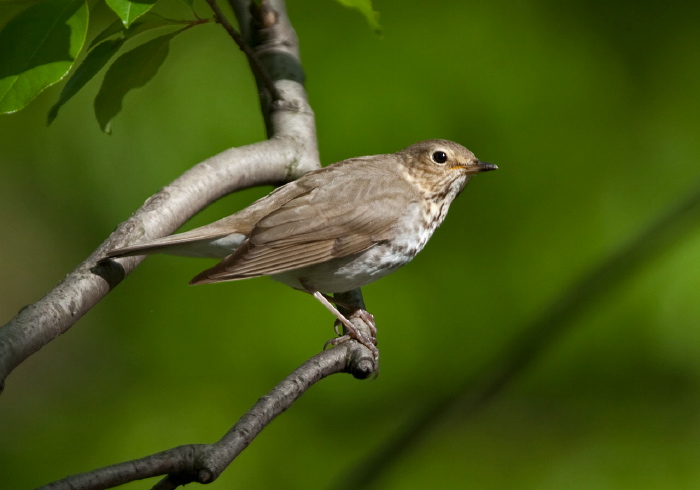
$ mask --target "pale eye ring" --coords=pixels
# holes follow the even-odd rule
[[[448,159],[447,154],[443,151],[436,151],[432,153],[431,157],[434,162],[438,164],[444,164]]]

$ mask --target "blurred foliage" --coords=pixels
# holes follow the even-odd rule
[[[264,432],[211,488],[328,488],[417,413],[470,378],[571,284],[697,188],[700,122],[699,5],[683,2],[538,0],[479,2],[374,2],[382,17],[383,38],[368,33],[366,22],[332,1],[289,2],[288,11],[300,38],[310,100],[316,112],[321,154],[325,164],[359,155],[394,151],[420,139],[439,137],[459,141],[501,170],[475,178],[423,253],[410,265],[363,290],[380,328],[381,376],[369,383],[338,375],[318,384]],[[158,256],[149,259],[69,332],[33,356],[12,374],[0,399],[0,472],[3,488],[31,488],[66,475],[141,456],[180,444],[215,441],[260,396],[318,349],[331,334],[332,319],[313,299],[266,279],[188,288],[187,280],[211,262]],[[380,488],[456,488],[691,489],[700,486],[700,334],[697,307],[700,288],[700,228],[684,238],[582,314],[542,358],[494,403],[472,418],[455,411],[379,481]],[[0,118],[0,221],[3,231],[0,294],[1,323],[51,288],[151,194],[198,161],[225,149],[265,137],[254,85],[242,55],[217,25],[202,25],[172,39],[169,58],[149,84],[129,93],[108,137],[94,123],[92,101],[99,88],[100,74],[66,105],[50,129],[44,126],[46,114],[61,91],[50,87],[22,112]],[[239,209],[270,189],[256,189],[223,199],[202,212],[187,227],[200,225]],[[111,23],[115,14],[98,4],[90,19]],[[123,488],[148,488],[142,481]]]
[[[369,25],[377,34],[381,34],[380,15],[378,11],[374,10],[371,0],[337,0],[340,4],[350,8],[356,9],[358,11],[364,16]]]

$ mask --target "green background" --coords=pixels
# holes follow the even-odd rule
[[[418,140],[438,137],[456,140],[501,169],[475,178],[422,254],[407,267],[364,289],[365,300],[378,321],[382,375],[363,383],[343,374],[321,381],[260,435],[211,488],[332,488],[387,439],[437,399],[460,388],[476,372],[498,356],[513,337],[549,309],[563,290],[693,191],[697,192],[700,155],[700,5],[687,2],[577,1],[377,1],[384,33],[377,37],[359,14],[328,0],[289,1],[290,16],[300,38],[310,100],[316,115],[323,164],[355,156],[396,151]],[[181,444],[216,441],[262,394],[321,347],[332,334],[332,318],[315,300],[267,279],[189,288],[186,281],[211,262],[159,256],[149,259],[68,332],[48,345],[13,372],[0,399],[0,487],[11,489],[31,488],[71,474],[142,456]],[[700,487],[700,227],[689,221],[688,234],[583,311],[516,382],[479,413],[451,410],[379,480],[380,488],[693,489]],[[0,118],[0,323],[53,287],[152,194],[194,164],[222,150],[265,138],[255,89],[243,56],[219,27],[206,24],[174,38],[169,58],[151,84],[129,94],[110,137],[101,133],[91,110],[97,82],[67,104],[49,129],[44,118],[61,88],[49,88],[25,111]],[[236,211],[270,189],[256,189],[220,200],[186,226],[200,225]],[[90,13],[93,19],[108,18],[104,7]],[[123,488],[149,488],[143,481]]]

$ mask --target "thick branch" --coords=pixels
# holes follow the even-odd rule
[[[296,35],[286,16],[283,2],[279,0],[270,4],[277,10],[276,24],[265,26],[265,35],[256,35],[256,42],[263,40],[262,47],[275,55],[259,58],[266,71],[272,78],[281,100],[273,102],[260,94],[270,140],[240,148],[227,150],[197,165],[153,196],[125,222],[84,262],[43,298],[36,303],[22,309],[14,319],[0,329],[0,390],[8,374],[29,356],[67,330],[139,264],[141,259],[133,258],[121,261],[121,267],[96,264],[107,249],[170,234],[196,213],[213,201],[231,192],[257,185],[282,183],[319,167],[313,114],[302,85],[303,73],[298,56]],[[256,30],[251,28],[248,32],[253,35]]]
[[[226,151],[197,165],[148,200],[129,220],[125,222],[82,264],[42,300],[24,310],[0,332],[0,379],[40,347],[65,331],[141,262],[141,257],[131,257],[115,262],[98,263],[107,250],[170,234],[188,218],[214,200],[228,193],[255,185],[285,182],[318,167],[314,121],[301,82],[303,78],[294,32],[286,17],[283,2],[264,3],[245,17],[250,24],[243,34],[260,55],[248,56],[251,61],[259,60],[265,69],[253,68],[258,87],[274,83],[274,90],[261,91],[260,96],[270,140]],[[325,351],[306,362],[257,403],[217,443],[185,445],[139,459],[68,477],[43,487],[54,489],[103,489],[154,476],[167,475],[155,488],[172,489],[190,482],[208,483],[214,480],[271,420],[285,410],[314,383],[331,374],[347,371],[362,380],[377,371],[375,356],[364,346],[354,341],[347,341],[332,349]],[[357,290],[342,296],[348,308],[348,317],[365,336],[368,326],[357,308],[364,308],[361,292]],[[222,24],[227,24],[213,0],[212,5]]]
[[[168,475],[153,488],[159,490],[172,489],[191,482],[209,483],[216,479],[227,467],[274,418],[286,410],[312,385],[327,376],[342,372],[350,373],[360,380],[369,377],[376,369],[372,353],[358,342],[348,341],[332,349],[324,351],[307,361],[294,371],[266,395],[260,398],[255,405],[215,444],[193,444],[178,447],[136,460],[109,466],[85,473],[70,476],[42,487],[43,490],[91,490],[112,488],[132,481],[162,475]]]

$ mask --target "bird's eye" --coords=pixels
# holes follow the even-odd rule
[[[431,156],[433,161],[438,164],[444,164],[447,160],[448,158],[446,153],[442,151],[435,151]]]

